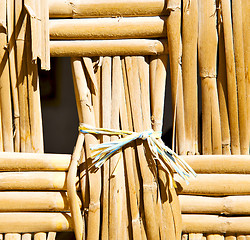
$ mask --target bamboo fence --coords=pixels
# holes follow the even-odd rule
[[[249,1],[209,0],[125,0],[96,1],[80,0],[23,1],[0,0],[0,122],[0,239],[55,239],[55,232],[74,231],[76,239],[156,239],[211,240],[250,239],[250,173],[249,142],[250,138],[249,95]],[[71,64],[79,122],[102,128],[139,132],[151,129],[162,131],[164,111],[164,101],[172,101],[173,130],[172,147],[197,173],[197,177],[189,180],[188,186],[175,171],[168,172],[152,157],[147,144],[140,140],[130,143],[113,156],[99,169],[95,170],[90,146],[115,141],[120,137],[79,133],[73,155],[53,154],[43,154],[43,143],[41,109],[37,63],[37,57],[41,60],[41,69],[50,69],[50,57],[71,57]],[[171,84],[171,96],[165,96],[166,84]],[[176,180],[177,188],[171,186],[171,175]],[[166,83],[168,73],[171,77],[171,83]]]

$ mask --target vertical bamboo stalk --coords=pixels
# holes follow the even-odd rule
[[[250,34],[249,30],[250,22],[249,14],[250,8],[250,2],[247,0],[242,0],[242,12],[243,32],[244,51],[244,55],[245,75],[247,97],[247,101],[248,129],[248,140],[250,145],[250,142],[250,97],[250,73],[249,69],[250,63]]]
[[[247,110],[246,93],[245,70],[244,63],[244,59],[243,36],[242,13],[242,0],[232,0],[232,9],[233,31],[233,40],[234,44],[235,62],[236,71],[238,99],[239,123],[240,148],[240,154],[249,154],[249,146],[248,131],[246,131],[247,127]]]
[[[155,213],[156,205],[157,185],[154,178],[153,174],[149,168],[148,164],[143,147],[143,145],[137,145],[137,149],[143,182],[143,195],[144,207],[146,226],[146,230],[148,239],[155,239],[153,240],[159,239],[159,229],[158,222],[156,219]],[[131,106],[134,128],[135,131],[139,132],[143,131],[143,126],[141,104],[141,99],[140,86],[138,74],[138,68],[136,68],[137,65],[135,60],[129,57],[125,57],[128,79],[129,93],[131,101]]]
[[[183,86],[184,104],[185,126],[185,135],[188,154],[195,154],[196,152],[198,140],[197,138],[198,136],[197,132],[198,130],[198,103],[197,80],[197,50],[198,28],[198,5],[197,0],[191,1],[185,0],[183,1],[182,16],[182,70]]]
[[[137,195],[135,181],[135,177],[133,163],[132,161],[134,161],[133,156],[133,151],[131,147],[131,146],[124,148],[125,173],[126,171],[128,186],[128,192],[129,202],[130,204],[129,209],[131,216],[132,233],[133,239],[137,239],[140,240],[142,239],[141,232],[139,206],[137,200],[140,197],[138,196]],[[122,81],[121,96],[121,106],[120,111],[121,125],[123,130],[129,130],[128,118],[127,113],[125,94],[124,85],[124,81]]]
[[[218,71],[217,83],[219,102],[220,114],[221,124],[222,146],[222,153],[225,154],[230,154],[230,134],[229,123],[227,107],[227,84],[226,67],[225,48],[224,41],[223,26],[221,20],[221,9],[218,13],[218,24],[219,46],[219,50]]]
[[[87,227],[87,239],[99,239],[100,227],[100,205],[101,183],[101,171],[89,171],[89,191],[90,197]],[[95,124],[95,118],[92,104],[91,99],[91,93],[87,83],[82,64],[81,58],[74,58],[70,61],[72,65],[73,79],[75,82],[79,97],[83,116],[83,122],[91,125]],[[93,135],[89,134],[85,134],[85,141],[87,161],[87,166],[91,166],[92,163],[91,154],[89,146],[91,144],[97,144],[98,142],[97,138]]]
[[[1,0],[0,3],[1,6],[0,11],[0,19],[3,24],[3,27],[1,27],[0,36],[0,99],[1,105],[2,123],[2,127],[3,145],[4,151],[8,151],[11,152],[14,150],[13,139],[12,116],[11,96],[10,89],[9,70],[8,53],[6,49],[7,42],[7,38],[6,9],[6,0]]]
[[[111,128],[111,73],[111,57],[105,57],[103,58],[102,69],[102,88],[101,86],[102,92],[102,127],[105,128]],[[108,226],[109,218],[108,214],[109,210],[109,167],[109,161],[106,161],[103,166],[103,172],[102,203],[103,211],[102,222],[102,226],[101,235],[103,240],[108,240]],[[103,138],[103,142],[108,142],[110,141],[110,137],[104,135]]]
[[[181,42],[180,30],[181,24],[181,0],[167,0],[167,9],[169,13],[167,20],[167,32],[169,51],[171,78],[172,105],[173,111],[174,113],[176,108],[176,127],[178,146],[178,152],[181,154],[186,154],[185,135],[184,112],[183,91],[182,79],[181,64],[182,49]]]
[[[18,99],[17,80],[16,70],[15,57],[15,33],[14,28],[15,24],[14,17],[15,16],[14,11],[14,0],[8,0],[7,3],[7,22],[8,40],[9,58],[10,78],[12,91],[13,105],[14,129],[15,133],[14,134],[14,150],[17,152],[21,151],[20,150],[20,138],[19,109]]]
[[[4,239],[7,240],[21,240],[21,234],[9,233],[5,234],[5,235]]]
[[[224,34],[225,48],[226,63],[227,77],[228,101],[229,122],[230,128],[231,146],[231,150],[232,154],[240,154],[239,128],[238,114],[237,91],[236,81],[235,64],[234,56],[233,37],[232,29],[231,12],[231,5],[229,0],[221,0],[222,13],[223,23]]]
[[[70,208],[72,216],[74,231],[76,240],[80,240],[85,239],[85,234],[84,236],[85,231],[83,222],[81,214],[81,210],[79,206],[78,198],[77,193],[75,179],[76,181],[78,162],[80,161],[81,155],[81,151],[84,141],[84,135],[81,133],[79,133],[75,148],[72,157],[67,176],[67,192],[69,200]]]
[[[18,88],[19,101],[20,117],[20,146],[22,152],[31,152],[30,126],[29,114],[28,103],[27,77],[27,56],[25,52],[25,43],[24,45],[27,20],[27,16],[23,10],[22,0],[18,0],[20,1],[15,1],[15,7],[16,29],[17,29],[16,34],[16,54],[17,70],[18,82],[17,80]]]
[[[202,91],[202,117],[203,135],[202,140],[203,150],[203,154],[222,154],[221,137],[221,128],[219,110],[218,96],[216,82],[217,45],[216,17],[216,6],[215,1],[199,0],[199,25],[198,48],[198,55],[200,71]],[[210,149],[206,146],[212,146],[212,149]]]

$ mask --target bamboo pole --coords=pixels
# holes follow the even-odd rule
[[[20,116],[20,147],[22,152],[31,152],[31,142],[30,127],[30,123],[28,105],[27,74],[27,57],[25,47],[25,37],[27,21],[27,15],[22,10],[23,4],[22,6],[22,1],[16,1],[15,4],[16,31],[16,55],[17,71],[18,83],[17,81],[18,87],[19,100]]]
[[[0,155],[0,171],[33,171],[31,170],[38,171],[67,171],[67,170],[69,166],[71,156],[68,154],[49,154],[27,153],[17,153],[5,152],[1,152]]]
[[[5,190],[3,191],[10,190],[62,190],[66,190],[66,172],[3,172],[1,173],[0,174],[0,191]]]
[[[219,46],[219,50],[218,71],[217,84],[219,103],[220,112],[221,126],[222,148],[222,153],[225,154],[231,154],[230,143],[230,134],[229,123],[227,105],[228,105],[227,100],[227,88],[226,63],[225,50],[224,37],[222,21],[221,9],[218,13],[218,28]]]
[[[105,128],[109,129],[111,126],[111,57],[105,57],[103,58],[102,67],[102,95],[101,93],[102,99],[102,127]],[[103,190],[102,205],[103,209],[102,222],[102,227],[101,234],[103,240],[108,240],[109,233],[108,228],[109,217],[108,213],[109,209],[109,180],[110,176],[109,171],[109,161],[108,161],[104,163],[103,170],[103,186],[102,184]],[[104,135],[103,138],[103,142],[108,142],[110,141],[110,137]]]
[[[238,114],[234,113],[238,113],[237,92],[236,80],[235,65],[234,55],[233,38],[232,28],[231,13],[231,5],[229,0],[221,0],[222,15],[223,21],[225,48],[226,63],[227,77],[228,100],[229,123],[230,127],[231,145],[231,150],[232,154],[240,154],[239,129],[239,125]]]
[[[13,139],[12,116],[11,95],[10,90],[9,69],[8,54],[6,50],[7,39],[6,8],[6,0],[1,0],[0,4],[2,6],[0,11],[1,21],[4,24],[0,33],[0,87],[1,109],[2,123],[2,127],[3,145],[4,151],[8,151],[11,152],[14,150]]]
[[[29,212],[32,211],[36,212],[41,211],[69,211],[69,204],[67,198],[66,192],[56,192],[24,191],[4,191],[0,193],[0,212],[21,212],[25,211]],[[80,204],[80,200],[78,197],[78,205]]]
[[[170,14],[167,20],[167,31],[169,55],[170,62],[171,80],[172,105],[173,112],[177,112],[174,115],[173,121],[176,121],[176,130],[177,134],[178,150],[179,154],[186,154],[185,136],[184,113],[183,92],[181,63],[182,49],[180,32],[181,24],[181,0],[167,0],[167,10]]]
[[[20,117],[19,111],[17,81],[15,58],[15,27],[14,29],[15,23],[15,17],[14,0],[7,0],[7,32],[9,59],[9,64],[10,78],[12,94],[13,104],[13,112],[14,132],[15,130],[14,139],[14,149],[16,152],[20,152],[20,120],[19,115]]]
[[[105,17],[110,16],[108,17],[121,16],[157,16],[166,14],[165,5],[165,1],[161,0],[146,0],[142,1],[134,0],[129,0],[125,2],[122,0],[114,0],[108,1],[99,0],[94,2],[84,1],[86,0],[78,1],[72,1],[70,5],[69,1],[63,2],[58,0],[49,1],[49,8],[50,18],[61,18],[59,17],[67,18],[71,17],[75,18],[86,17]]]
[[[239,155],[226,156],[226,155],[199,155],[195,156],[182,156],[183,159],[198,173],[230,173],[245,174],[249,174],[250,172],[249,164],[250,158],[249,156]]]
[[[198,215],[194,214],[190,215],[188,214],[184,214],[182,215],[183,219],[183,231],[184,233],[193,232],[206,233],[225,234],[232,234],[234,235],[237,231],[237,234],[249,234],[250,229],[249,231],[250,218],[248,217],[225,217],[213,215]]]
[[[34,232],[49,232],[72,231],[72,226],[71,219],[69,215],[65,213],[39,213],[41,212],[35,213],[10,213],[0,213],[0,233],[18,233],[29,232],[27,233]]]
[[[89,200],[90,198],[89,206],[87,226],[87,239],[99,239],[100,223],[100,205],[101,183],[101,172],[99,171],[93,172],[95,171],[88,171],[89,183]],[[95,120],[92,103],[90,99],[91,95],[90,89],[88,88],[86,78],[83,69],[82,62],[80,58],[72,58],[72,65],[73,79],[75,82],[79,96],[83,117],[83,122],[91,125],[95,124]],[[95,136],[90,134],[86,134],[85,137],[86,149],[85,147],[86,152],[87,166],[85,167],[91,166],[92,163],[91,154],[89,146],[91,144],[97,144],[98,142]]]
[[[78,163],[80,160],[81,156],[81,152],[82,146],[84,142],[84,135],[81,133],[79,133],[75,148],[73,153],[72,158],[68,172],[67,177],[66,184],[67,182],[67,191],[72,219],[75,236],[76,240],[81,240],[85,238],[85,227],[82,219],[81,210],[79,204],[79,200],[77,195],[76,184],[76,179],[77,173]]]
[[[139,40],[135,39],[124,39],[122,40],[86,40],[80,41],[82,40],[66,41],[50,41],[50,51],[51,57],[75,57],[90,56],[88,57],[95,56],[106,56],[137,55],[153,55],[162,54],[167,52],[167,44],[165,40],[161,40],[141,39]]]
[[[237,195],[248,195],[250,192],[249,184],[250,180],[250,176],[247,174],[219,174],[199,174],[195,179],[190,179],[190,184],[186,185],[183,180],[179,180],[179,176],[175,176],[177,180],[181,185],[182,189],[178,189],[181,194],[201,195],[214,196]]]
[[[214,197],[198,196],[184,195],[179,195],[180,204],[181,204],[182,213],[199,214],[206,214],[229,215],[229,216],[236,215],[240,216],[244,215],[250,215],[250,209],[249,204],[250,198],[248,195],[244,196],[236,196]]]
[[[196,152],[198,141],[197,137],[198,127],[198,110],[197,108],[198,104],[197,69],[197,50],[198,28],[198,5],[197,0],[193,1],[188,1],[183,1],[182,16],[182,64],[183,90],[184,104],[185,126],[185,135],[187,147],[188,154],[195,154]]]
[[[238,102],[239,126],[240,146],[240,150],[241,154],[249,154],[249,144],[248,131],[245,130],[248,128],[247,117],[247,110],[246,87],[245,76],[244,57],[243,36],[242,13],[242,6],[241,0],[237,1],[233,0],[232,3],[232,10],[233,32],[233,39],[234,47],[235,61],[237,84]]]
[[[217,68],[216,70],[217,58],[217,41],[216,18],[216,5],[214,1],[203,1],[199,0],[199,25],[198,48],[198,55],[201,80],[202,92],[202,138],[203,154],[222,154],[221,135],[221,127],[219,111],[219,106],[217,89],[216,82]]]
[[[139,161],[143,182],[143,197],[145,218],[146,226],[146,230],[148,239],[159,239],[159,228],[158,223],[156,219],[155,213],[156,207],[157,184],[153,175],[150,169],[149,169],[147,160],[145,154],[146,154],[143,148],[143,145],[137,145],[137,149],[138,153]],[[128,57],[125,58],[126,64],[130,99],[131,99],[131,106],[132,114],[134,129],[137,132],[141,132],[143,129],[143,123],[141,105],[140,90],[140,86],[138,74],[138,70],[135,59]]]
[[[165,24],[166,18],[157,16],[155,17],[144,17],[122,18],[105,18],[83,19],[51,19],[49,28],[50,34],[50,39],[116,39],[120,39],[143,38],[153,38],[166,37],[166,31]]]

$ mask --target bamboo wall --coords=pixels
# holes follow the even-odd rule
[[[92,69],[98,56],[146,56],[150,81],[156,80],[156,62],[168,55],[171,79],[171,87],[172,97],[167,96],[172,102],[174,135],[173,148],[178,154],[191,156],[183,156],[199,175],[187,185],[175,175],[178,185],[178,191],[182,214],[183,230],[182,239],[248,239],[250,233],[249,190],[250,174],[249,153],[250,122],[249,109],[249,34],[248,1],[224,0],[217,1],[201,0],[189,1],[168,0],[140,1],[136,0],[84,1],[67,1],[55,0],[49,1],[49,12],[45,5],[40,9],[26,1],[8,1],[2,0],[0,17],[1,65],[0,73],[1,125],[0,143],[1,151],[14,152],[43,152],[41,118],[37,69],[33,61],[40,57],[43,69],[49,69],[49,47],[51,56],[80,58],[86,69]],[[61,155],[0,153],[0,232],[5,234],[5,239],[21,239],[31,238],[31,234],[10,234],[8,233],[40,232],[35,238],[39,239],[54,238],[53,232],[46,236],[45,232],[70,231],[74,229],[69,212],[69,204],[66,192],[68,173],[73,179],[75,172],[67,172],[71,156]],[[198,120],[198,97],[202,97],[202,124]],[[79,197],[70,192],[68,186],[68,193],[73,195],[76,207],[80,204]],[[198,92],[198,81],[202,89]],[[78,112],[80,122],[82,113]],[[91,79],[92,70],[88,72]]]

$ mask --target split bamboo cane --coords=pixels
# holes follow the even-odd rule
[[[166,37],[166,31],[165,24],[166,18],[157,16],[155,17],[145,17],[123,18],[105,18],[83,19],[51,19],[49,31],[50,31],[50,39],[93,39],[120,39],[143,38],[155,38]]]
[[[1,15],[0,13],[1,19],[2,24],[3,22],[3,27],[1,27],[0,38],[0,61],[1,59],[0,68],[0,85],[1,109],[2,123],[2,127],[3,145],[4,151],[7,151],[12,152],[14,149],[13,139],[12,116],[11,95],[9,85],[10,87],[9,73],[9,69],[8,54],[6,50],[7,40],[6,7],[7,3],[6,4],[6,0],[1,0]]]
[[[19,104],[18,97],[17,80],[15,58],[15,32],[14,28],[15,24],[15,17],[14,0],[7,0],[7,33],[9,58],[10,78],[12,94],[13,106],[13,114],[14,120],[13,118],[14,126],[14,149],[16,152],[20,152],[20,121]]]
[[[226,62],[225,52],[224,35],[223,30],[222,19],[221,10],[219,10],[218,15],[218,28],[219,46],[219,50],[218,71],[217,84],[219,103],[220,112],[221,126],[222,148],[222,154],[231,154],[230,143],[230,134],[229,123],[227,105],[228,105],[227,100],[227,89]]]
[[[131,0],[126,1],[120,0],[116,0],[106,1],[100,0],[93,2],[83,0],[81,1],[63,2],[59,0],[54,0],[49,2],[49,8],[50,18],[61,18],[59,17],[67,18],[71,17],[75,18],[86,17],[105,17],[110,16],[108,17],[121,16],[157,16],[166,14],[165,5],[165,0],[143,0],[145,1]]]
[[[137,40],[139,39],[124,39],[120,40],[90,40],[58,41],[50,41],[50,52],[52,57],[75,57],[90,56],[88,57],[95,56],[115,56],[125,55],[129,56],[130,55],[152,55],[163,54],[167,53],[167,44],[166,40],[143,39]]]
[[[215,2],[211,1],[203,1],[199,0],[199,25],[198,48],[198,53],[200,73],[201,78],[202,94],[202,138],[203,154],[222,154],[221,135],[221,127],[219,111],[219,106],[217,90],[216,79],[217,71],[216,67],[217,61],[217,42],[216,19],[216,7]]]
[[[101,175],[100,171],[95,172],[90,171],[88,172],[89,182],[89,191],[90,197],[88,217],[87,228],[87,239],[99,239],[100,223],[100,205],[101,183]],[[93,125],[95,122],[93,107],[90,99],[91,95],[89,87],[88,89],[86,78],[83,69],[82,62],[80,58],[72,58],[72,65],[73,79],[75,82],[79,96],[83,117],[83,122],[87,124]],[[87,165],[91,166],[92,162],[91,157],[91,153],[89,148],[89,144],[97,144],[98,142],[95,136],[89,134],[85,135]]]
[[[68,231],[72,231],[72,226],[71,219],[69,215],[65,213],[43,213],[37,212],[39,213],[0,213],[0,233],[18,233],[29,232],[27,233],[34,232],[53,232]]]
[[[187,148],[188,154],[194,154],[197,152],[198,136],[198,110],[197,108],[198,104],[197,69],[197,50],[198,28],[198,5],[197,0],[191,2],[186,0],[183,1],[182,16],[182,66],[183,89],[184,103],[185,127],[185,137]]]
[[[231,11],[231,5],[229,0],[221,0],[222,15],[223,21],[225,48],[226,63],[227,77],[228,100],[229,123],[230,127],[231,146],[231,150],[232,154],[240,154],[239,128],[238,114],[234,114],[237,112],[238,113],[237,90],[236,82],[235,63],[234,57],[233,36],[232,30]]]
[[[181,0],[167,0],[167,10],[169,13],[167,20],[167,31],[169,55],[170,62],[171,80],[172,105],[173,112],[177,112],[174,115],[174,122],[176,117],[176,131],[178,146],[178,154],[186,154],[185,135],[184,113],[183,92],[182,78],[181,63],[182,50],[181,41],[180,31],[181,23]]]
[[[249,141],[247,127],[248,129],[247,118],[246,86],[245,77],[244,57],[243,36],[242,13],[242,6],[241,0],[237,1],[233,0],[232,3],[232,9],[233,31],[233,39],[234,47],[235,61],[237,84],[238,102],[239,126],[240,146],[240,150],[241,154],[249,154]]]
[[[146,158],[144,150],[142,145],[137,145],[137,149],[138,153],[139,161],[143,182],[143,195],[144,207],[146,226],[146,230],[148,239],[159,239],[159,228],[158,223],[155,216],[157,193],[157,185],[153,174],[149,168],[148,164],[148,160]],[[131,102],[131,106],[134,130],[140,133],[143,129],[143,121],[142,117],[140,91],[140,86],[138,74],[138,68],[134,67],[136,66],[135,59],[128,57],[125,58],[126,63],[129,91]]]
[[[108,130],[111,126],[111,57],[105,57],[103,58],[102,67],[102,95],[101,93],[102,99],[102,127],[104,128],[108,128]],[[103,168],[103,182],[102,187],[103,185],[102,205],[103,209],[102,220],[102,224],[101,235],[103,240],[108,240],[109,233],[108,228],[109,217],[108,213],[109,207],[109,180],[110,176],[109,171],[109,161],[108,161],[104,163]],[[110,137],[104,135],[103,138],[103,142],[108,142],[110,141]]]

